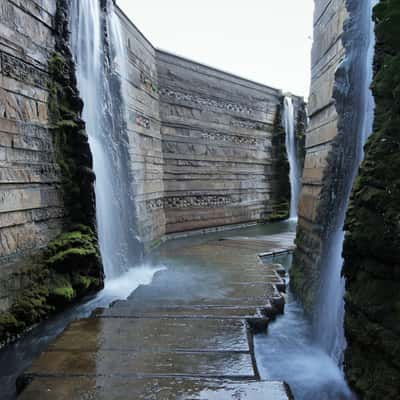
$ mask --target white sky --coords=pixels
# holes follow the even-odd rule
[[[310,77],[310,59],[312,40],[312,28],[313,0],[150,0],[116,0],[118,4],[154,46],[235,74],[250,79],[303,96],[308,96]]]

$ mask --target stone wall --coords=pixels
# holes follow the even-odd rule
[[[333,219],[332,210],[332,203],[335,197],[331,190],[335,182],[335,178],[338,166],[338,156],[335,142],[338,132],[337,128],[338,118],[336,110],[334,96],[335,74],[344,53],[342,41],[343,25],[347,15],[345,0],[317,0],[315,4],[314,25],[314,42],[312,52],[312,78],[308,108],[309,118],[309,124],[306,136],[306,152],[303,176],[303,186],[299,201],[299,214],[296,243],[297,247],[294,257],[293,267],[291,273],[291,286],[302,300],[307,310],[311,310],[318,287],[323,244]]]
[[[14,297],[13,293],[20,288],[20,284],[9,285],[9,274],[14,270],[7,265],[20,257],[46,245],[54,237],[61,232],[64,213],[62,198],[59,188],[60,178],[59,168],[55,160],[52,138],[49,128],[48,103],[49,94],[48,85],[48,60],[54,48],[54,37],[52,33],[53,20],[56,10],[56,2],[48,0],[29,0],[22,2],[2,0],[0,6],[0,170],[0,310],[7,308]]]
[[[158,50],[157,55],[157,63],[159,82],[162,147],[164,160],[164,190],[163,205],[166,216],[166,233],[172,233],[208,227],[257,221],[268,219],[276,200],[272,191],[272,186],[274,179],[272,137],[277,109],[282,97],[281,91],[248,81],[220,71]]]
[[[136,206],[141,239],[150,246],[165,235],[165,217],[164,210],[161,204],[164,191],[163,172],[163,161],[160,114],[159,107],[159,94],[158,73],[156,63],[156,51],[152,45],[124,14],[118,7],[117,12],[120,18],[128,56],[127,71],[127,79],[124,83],[124,90],[128,98],[127,110],[128,120],[128,146],[129,150],[131,174],[134,180],[133,185],[133,192],[136,198]]]
[[[284,191],[284,202],[278,192],[278,187],[288,186],[288,177],[279,173],[278,167],[286,162],[285,156],[274,151],[273,137],[279,128],[276,124],[283,96],[281,91],[224,72],[156,49],[151,44],[118,7],[117,11],[122,23],[123,33],[128,55],[128,79],[124,83],[124,89],[128,95],[128,121],[130,161],[141,237],[148,247],[168,234],[218,226],[261,221],[286,216],[289,202],[288,193]],[[304,101],[296,96],[295,103],[300,115],[304,110]]]
[[[141,238],[150,248],[167,234],[217,226],[262,221],[286,215],[289,202],[276,188],[287,187],[288,177],[279,173],[278,166],[288,163],[282,151],[275,151],[273,136],[282,142],[282,131],[278,125],[283,92],[155,49],[125,15],[116,7],[121,22],[127,54],[127,76],[122,86],[127,96],[127,135],[120,138],[127,141],[129,171]],[[0,8],[0,311],[9,309],[20,294],[32,284],[32,256],[49,245],[54,250],[70,239],[76,244],[88,239],[94,257],[92,273],[98,264],[95,235],[85,230],[64,240],[52,243],[55,238],[69,229],[70,222],[82,222],[90,228],[94,226],[93,211],[91,158],[83,123],[80,119],[81,104],[73,75],[73,65],[66,42],[67,12],[64,8],[57,15],[57,4],[66,7],[67,0],[31,0],[23,1],[1,0]],[[97,287],[101,286],[101,272],[84,282]],[[79,293],[67,278],[64,294]],[[29,279],[17,274],[26,268],[30,271]],[[46,269],[40,291],[46,283],[50,272]],[[42,295],[46,306],[49,293]],[[59,105],[73,107],[67,110]],[[296,104],[303,101],[296,97]],[[60,54],[53,56],[56,49]],[[67,151],[67,158],[61,153]]]
[[[0,238],[0,346],[42,319],[103,286],[103,275],[100,256],[97,244],[92,159],[84,124],[81,118],[83,104],[76,87],[75,67],[69,47],[68,16],[68,0],[15,2],[6,0],[0,4]]]

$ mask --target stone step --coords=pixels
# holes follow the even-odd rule
[[[30,369],[25,373],[25,377],[34,376],[113,376],[138,377],[147,376],[152,377],[157,376],[174,377],[178,376],[212,378],[256,379],[257,375],[253,363],[252,355],[248,352],[219,351],[203,352],[181,352],[175,351],[155,352],[115,351],[100,350],[96,351],[45,351],[38,359],[34,361]]]
[[[195,318],[218,319],[230,319],[248,320],[252,319],[263,318],[264,316],[259,308],[255,307],[231,306],[215,306],[197,305],[193,304],[189,305],[157,305],[153,307],[147,306],[139,309],[124,302],[109,308],[100,308],[95,310],[92,315],[96,317],[113,317],[150,318]]]
[[[201,318],[197,319],[191,318],[184,319],[168,318],[164,316],[161,320],[157,318],[92,318],[75,321],[62,333],[54,343],[49,346],[49,351],[77,351],[118,350],[137,351],[141,352],[148,351],[154,352],[170,350],[183,351],[216,351],[249,352],[248,333],[248,326],[244,320],[226,320]]]
[[[69,378],[36,378],[20,396],[20,400],[73,400],[84,399],[107,400],[123,400],[127,399],[142,400],[266,400],[288,400],[292,398],[286,385],[280,382],[244,381],[219,380],[170,378],[141,378],[119,377],[73,377]]]

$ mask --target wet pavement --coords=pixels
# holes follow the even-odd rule
[[[253,349],[253,334],[265,330],[271,318],[283,311],[284,300],[282,292],[286,287],[278,265],[261,263],[259,254],[279,252],[293,247],[294,232],[274,235],[227,237],[188,243],[184,242],[162,246],[155,254],[153,262],[163,262],[167,269],[157,273],[151,285],[139,287],[127,300],[114,302],[113,307],[95,310],[91,317],[73,322],[67,328],[32,365],[19,380],[20,385],[28,385],[19,397],[24,400],[39,399],[162,399],[256,399],[285,400],[290,399],[286,385],[280,382],[260,381]]]

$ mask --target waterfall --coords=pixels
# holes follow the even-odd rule
[[[76,72],[79,91],[84,102],[83,118],[86,123],[86,128],[93,157],[94,169],[96,176],[95,190],[96,198],[96,208],[99,242],[106,278],[116,278],[141,261],[142,247],[137,233],[136,218],[132,180],[129,163],[126,128],[126,109],[121,81],[126,77],[125,59],[125,48],[119,19],[115,14],[112,0],[107,3],[107,14],[102,12],[99,0],[72,0],[70,25],[71,29],[71,46],[76,65]]]
[[[283,121],[283,126],[285,130],[285,140],[286,148],[290,169],[289,175],[291,191],[290,214],[290,219],[297,219],[297,208],[300,190],[301,186],[301,182],[298,159],[297,157],[296,134],[296,126],[294,106],[292,98],[289,96],[285,96],[284,100]]]
[[[341,168],[345,170],[338,173],[343,182],[336,193],[338,206],[334,211],[334,223],[329,232],[326,246],[322,256],[321,284],[314,324],[315,338],[317,343],[340,365],[343,361],[343,352],[346,346],[346,342],[344,334],[344,304],[345,282],[341,274],[343,263],[342,252],[345,233],[343,228],[352,188],[358,169],[363,157],[363,147],[369,135],[373,131],[374,101],[370,88],[373,75],[373,63],[375,40],[372,10],[377,1],[373,0],[362,1],[348,0],[351,17],[346,38],[346,56],[339,68],[344,77],[341,81],[337,82],[337,107],[340,120],[340,127],[343,131],[342,141],[343,157]]]

